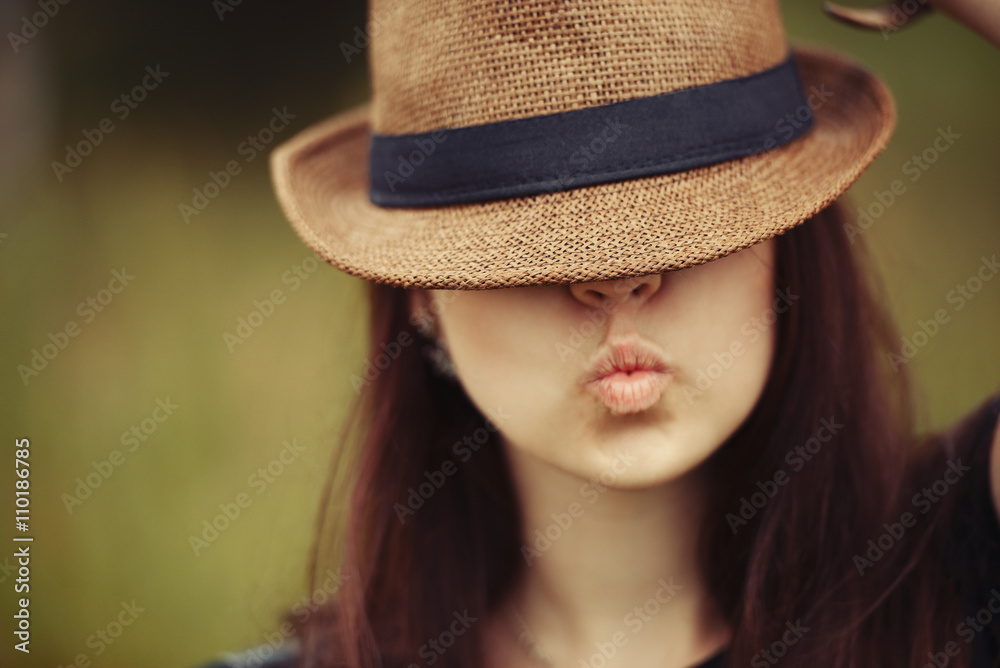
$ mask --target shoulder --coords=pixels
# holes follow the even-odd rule
[[[298,648],[296,643],[290,643],[276,649],[267,644],[238,653],[225,653],[210,663],[198,667],[201,668],[295,668],[298,655]]]
[[[938,456],[943,457],[954,478],[960,478],[962,484],[956,485],[957,480],[948,480],[949,485],[954,485],[957,492],[952,508],[957,513],[956,520],[975,520],[975,526],[967,526],[980,536],[984,533],[1000,537],[1000,392],[985,401],[941,435],[941,447]]]
[[[996,394],[981,404],[951,428],[939,435],[941,448],[931,459],[932,467],[923,477],[922,504],[929,506],[928,498],[940,507],[942,565],[962,606],[966,620],[955,632],[974,648],[973,666],[989,666],[1000,653],[1000,605],[1000,430],[1000,394]]]
[[[998,517],[1000,517],[1000,418],[995,423],[993,430],[990,459],[990,471],[992,500]]]
[[[1000,517],[1000,392],[987,399],[951,427],[940,434],[940,447],[939,455],[946,457],[950,461],[962,460],[964,471],[971,465],[974,475],[970,476],[980,483],[980,492],[985,492],[988,506]]]

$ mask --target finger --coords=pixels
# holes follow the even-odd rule
[[[890,2],[876,7],[860,8],[847,7],[831,2],[825,2],[823,8],[827,13],[835,18],[853,26],[875,30],[898,29],[911,23],[914,19],[927,13],[932,8],[926,2],[918,3],[916,9],[911,8],[903,9],[898,2]]]
[[[942,13],[947,15],[976,32],[991,42],[995,46],[1000,47],[1000,3],[996,0],[989,1],[981,0],[934,0],[935,7]]]

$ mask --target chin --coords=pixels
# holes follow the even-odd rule
[[[662,424],[639,423],[630,425],[619,425],[620,428],[597,435],[581,436],[580,442],[588,443],[589,454],[582,458],[586,465],[586,471],[579,472],[582,477],[598,480],[610,488],[619,489],[641,489],[668,483],[679,479],[697,469],[722,443],[707,442],[703,439],[693,438],[677,425],[672,425],[670,429],[665,429]]]

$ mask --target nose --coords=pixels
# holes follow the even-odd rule
[[[637,307],[649,300],[660,288],[662,281],[662,277],[659,273],[646,276],[618,279],[608,281],[570,284],[570,292],[579,301],[590,308],[600,308],[609,298],[622,304],[631,304]]]

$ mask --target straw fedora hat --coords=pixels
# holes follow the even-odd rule
[[[840,196],[886,145],[895,123],[895,105],[885,85],[862,67],[838,55],[812,49],[789,49],[776,0],[371,0],[369,18],[372,102],[307,129],[275,150],[270,161],[277,198],[295,230],[316,253],[345,272],[372,281],[405,287],[476,289],[606,280],[676,270],[710,261],[782,233],[809,218]]]

